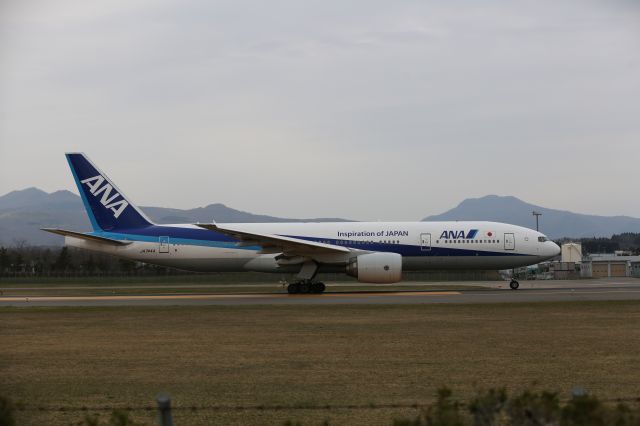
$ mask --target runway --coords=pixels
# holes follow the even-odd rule
[[[321,295],[291,295],[284,293],[186,294],[155,294],[80,296],[0,296],[0,307],[59,306],[146,306],[199,305],[279,305],[302,304],[316,305],[323,304],[440,304],[447,303],[470,304],[543,302],[562,301],[640,300],[640,279],[620,279],[618,280],[596,280],[533,282],[522,282],[519,290],[509,290],[503,282],[481,283],[489,288],[482,290],[431,291],[427,290],[326,292]],[[452,287],[462,283],[451,283]]]

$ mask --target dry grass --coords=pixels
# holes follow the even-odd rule
[[[169,391],[178,406],[245,405],[283,405],[287,406],[429,402],[438,386],[447,384],[463,399],[476,389],[503,385],[515,390],[537,382],[539,387],[566,393],[577,384],[605,398],[639,396],[640,302],[585,302],[500,305],[295,306],[228,306],[149,308],[38,308],[0,309],[0,393],[37,408],[153,406],[153,397],[161,391]],[[175,413],[175,424],[278,424],[287,419],[302,420],[306,424],[319,424],[327,418],[334,424],[390,424],[393,417],[413,415],[413,409],[382,409],[378,410],[265,410],[241,411],[182,410]],[[82,419],[83,412],[19,411],[19,424],[68,424]],[[152,424],[154,412],[136,411],[134,417]]]

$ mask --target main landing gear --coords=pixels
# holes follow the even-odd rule
[[[326,287],[324,283],[320,282],[313,282],[310,280],[303,280],[295,282],[288,285],[287,290],[289,294],[320,294],[324,292]]]
[[[519,287],[519,282],[517,280],[513,279],[512,279],[509,285],[512,290],[517,290]]]
[[[298,280],[288,285],[287,289],[289,294],[322,294],[325,290],[325,285],[321,282],[314,282],[313,279],[316,275],[318,270],[318,264],[312,260],[308,260],[302,264],[301,268],[297,276]]]

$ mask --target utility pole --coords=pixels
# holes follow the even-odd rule
[[[543,214],[535,211],[533,211],[532,213],[534,217],[535,215],[536,221],[536,231],[539,231],[539,216],[540,216]]]

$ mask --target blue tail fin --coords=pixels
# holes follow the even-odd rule
[[[132,204],[107,176],[103,173],[82,153],[67,153],[66,156],[92,225],[95,231],[102,231],[121,230],[129,228],[137,228],[152,225],[151,221],[136,207]]]

